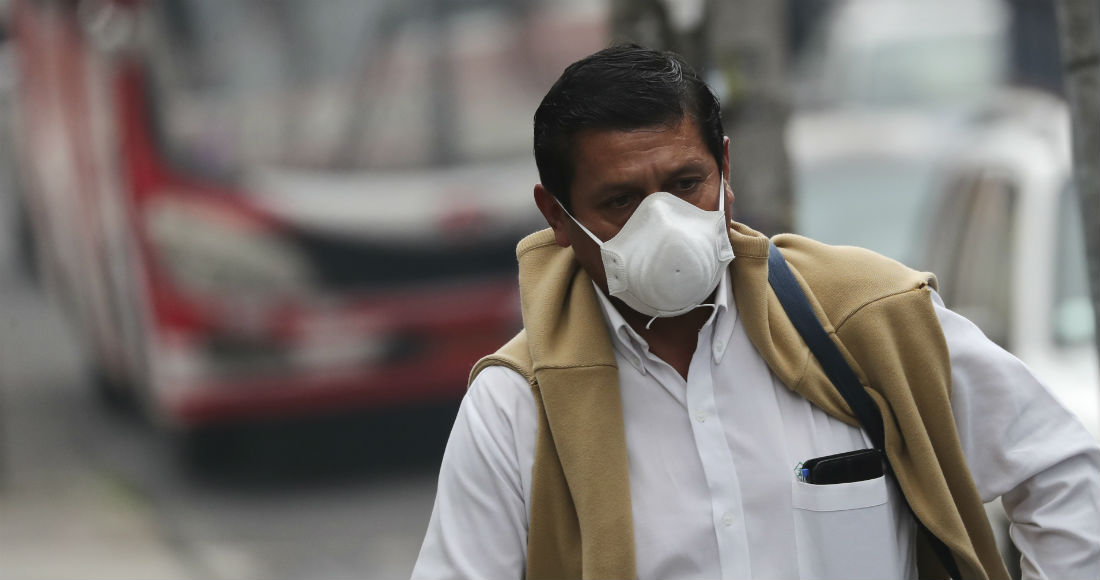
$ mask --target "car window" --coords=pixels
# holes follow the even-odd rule
[[[914,260],[913,251],[918,243],[917,232],[924,210],[931,198],[933,177],[931,165],[911,161],[869,156],[829,162],[795,164],[795,209],[796,231],[824,243],[865,247],[905,263]]]
[[[1068,184],[1060,195],[1058,223],[1058,254],[1056,258],[1056,282],[1052,317],[1054,340],[1061,345],[1087,344],[1095,338],[1094,313],[1089,294],[1082,218],[1075,190]]]
[[[1003,346],[1007,344],[1011,327],[1011,285],[1013,265],[1011,258],[1014,233],[1014,211],[1017,196],[1015,184],[1005,176],[986,171],[955,179],[936,215],[929,264],[940,280],[940,291],[946,305],[977,324],[989,338]]]
[[[965,223],[969,214],[972,197],[968,192],[976,176],[968,174],[954,176],[946,187],[931,221],[931,235],[927,236],[928,252],[922,266],[939,276],[939,291],[946,301],[950,297],[956,257],[955,249],[961,245],[960,238],[965,230]]]

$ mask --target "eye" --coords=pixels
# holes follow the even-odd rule
[[[685,178],[675,181],[674,186],[674,190],[672,193],[684,194],[693,192],[702,182],[703,180],[699,178]]]
[[[607,207],[611,209],[626,209],[632,205],[634,196],[627,194],[616,196],[606,202]]]

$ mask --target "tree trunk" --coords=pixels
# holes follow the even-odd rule
[[[786,0],[762,2],[755,0],[724,0],[711,2],[712,14],[708,19],[712,68],[708,72],[709,80],[722,97],[724,118],[730,139],[731,184],[736,198],[734,209],[739,220],[769,235],[794,231],[792,187],[785,135],[790,106],[787,78]]]
[[[1072,123],[1074,170],[1074,176],[1083,222],[1097,347],[1100,351],[1100,2],[1093,0],[1056,0],[1055,5],[1057,11],[1062,59]]]

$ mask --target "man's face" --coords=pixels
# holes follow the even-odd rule
[[[719,181],[722,175],[728,176],[728,137],[724,141],[723,164],[720,168],[702,140],[697,124],[688,117],[677,124],[629,131],[597,130],[580,132],[573,140],[575,173],[570,192],[573,216],[602,241],[607,241],[618,233],[644,197],[658,191],[668,192],[704,210],[713,211],[718,208]],[[539,185],[535,189],[536,202],[553,230],[558,244],[572,247],[579,262],[596,283],[607,293],[606,279],[599,247],[576,225],[553,200],[550,193]],[[727,197],[725,205],[728,220],[733,197],[727,186],[721,189]]]

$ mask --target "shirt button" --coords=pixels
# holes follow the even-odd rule
[[[733,516],[730,512],[726,512],[722,517],[722,524],[726,527],[732,526],[734,520]]]
[[[706,418],[706,414],[704,412],[700,411],[695,416],[696,421],[700,423],[701,423],[705,422]]]

